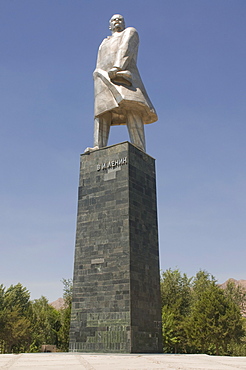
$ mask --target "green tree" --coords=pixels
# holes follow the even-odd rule
[[[3,332],[5,323],[4,312],[4,304],[5,288],[2,283],[0,286],[0,341],[4,340],[3,339]]]
[[[61,310],[57,310],[50,305],[44,295],[40,298],[30,302],[30,294],[28,290],[19,283],[16,285],[12,285],[7,289],[2,285],[0,285],[0,353],[23,352],[39,352],[42,344],[51,344],[56,345],[61,351],[68,351],[69,335],[71,309],[72,293],[72,280],[63,279],[64,291],[63,297],[64,299],[64,306]]]
[[[19,283],[18,284],[10,286],[6,291],[2,284],[0,290],[0,338],[2,345],[2,351],[7,353],[14,352],[16,353],[25,351],[29,347],[31,339],[31,323],[29,318],[30,300],[30,294],[28,290]]]
[[[11,310],[12,308],[16,308],[20,314],[28,315],[27,314],[30,306],[30,292],[24,287],[23,287],[21,283],[19,283],[15,285],[12,285],[6,290],[4,298],[5,306],[6,307]]]
[[[163,342],[164,352],[175,352],[176,346],[179,341],[179,337],[176,336],[176,321],[174,312],[172,312],[172,309],[165,305],[162,309],[162,326]]]
[[[62,280],[63,284],[63,291],[64,307],[60,310],[61,318],[61,328],[60,328],[58,337],[59,339],[59,349],[65,352],[69,350],[69,341],[70,319],[71,315],[72,293],[72,287],[73,289],[72,280],[70,279],[64,279]]]
[[[31,305],[31,312],[32,334],[32,342],[30,348],[30,352],[39,352],[41,345],[45,344],[49,344],[58,345],[58,333],[61,326],[60,313],[48,303],[47,297],[42,296],[42,297],[33,301]]]
[[[230,280],[227,283],[225,288],[224,291],[227,297],[236,303],[239,307],[242,314],[246,314],[246,292],[245,288],[240,285],[241,284],[236,285],[234,281]]]
[[[187,350],[187,341],[185,329],[185,317],[189,314],[191,294],[191,279],[188,278],[186,274],[182,275],[178,269],[174,270],[169,269],[162,273],[161,280],[162,317],[163,328],[163,341],[164,351],[169,353],[186,352]]]
[[[224,291],[218,286],[214,277],[204,271],[199,271],[196,276],[193,282],[192,301],[190,313],[186,320],[186,332],[192,352],[201,353],[214,354],[218,355],[227,353],[227,347],[231,342],[238,343],[244,334],[242,319],[239,307],[232,299],[227,297]]]

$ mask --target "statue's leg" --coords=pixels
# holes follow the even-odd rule
[[[95,117],[94,126],[94,147],[102,148],[103,147],[107,146],[108,138],[110,129],[111,121],[111,114],[112,113],[108,112],[96,118]]]
[[[142,150],[146,152],[145,138],[144,129],[144,125],[141,117],[137,112],[127,111],[127,125],[131,142]]]

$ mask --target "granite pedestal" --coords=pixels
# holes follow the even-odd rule
[[[85,352],[162,353],[160,283],[157,221],[155,164],[154,159],[128,142],[124,142],[81,155],[80,180],[79,184],[77,226],[73,286],[73,294],[70,337],[70,351]]]

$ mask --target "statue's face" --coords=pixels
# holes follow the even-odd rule
[[[109,23],[110,23],[109,29],[113,32],[111,33],[118,32],[122,32],[125,28],[125,24],[123,16],[119,15],[120,14],[116,14],[112,16]]]

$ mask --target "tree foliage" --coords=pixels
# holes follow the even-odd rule
[[[227,346],[233,342],[238,343],[244,334],[242,318],[238,304],[219,287],[215,279],[204,272],[199,272],[194,280],[193,291],[193,300],[191,304],[191,313],[187,320],[187,333],[191,346],[195,347],[197,352],[203,353],[220,354],[227,354]]]
[[[1,284],[0,291],[0,340],[5,351],[8,352],[15,351],[13,352],[25,351],[29,347],[31,340],[31,336],[30,305],[30,292],[19,283],[15,286],[11,285],[7,290]]]
[[[57,310],[50,305],[44,296],[31,302],[29,291],[19,283],[16,285],[12,285],[7,289],[2,285],[0,285],[0,353],[39,352],[42,344],[49,344],[56,345],[61,351],[68,351],[68,337],[70,321],[72,284],[70,280],[63,279],[64,289],[64,295],[65,307],[61,310]]]
[[[186,274],[182,274],[178,269],[173,270],[169,269],[162,273],[161,280],[161,287],[163,331],[163,343],[164,351],[170,353],[201,353],[221,355],[246,355],[246,320],[243,316],[246,308],[246,291],[232,281],[223,289],[218,285],[216,279],[206,271],[199,271],[193,278],[188,278]],[[7,289],[0,284],[0,353],[39,352],[42,344],[55,344],[60,351],[68,351],[69,333],[72,296],[72,280],[62,279],[63,287],[64,308],[55,311],[44,296],[31,302],[29,291],[19,283],[11,286]]]
[[[72,295],[72,287],[73,287],[71,279],[64,279],[62,280],[63,284],[63,296],[65,305],[64,306],[61,310],[60,312],[61,316],[61,329],[60,329],[58,334],[59,342],[59,348],[64,352],[68,351],[69,347],[69,339],[70,319],[71,315]]]
[[[186,316],[189,312],[190,308],[191,290],[191,279],[188,279],[186,274],[181,275],[180,271],[176,269],[173,271],[170,269],[162,273],[161,284],[162,313],[162,321],[163,325],[162,329],[163,333],[163,343],[165,352],[175,353],[184,351],[185,349],[186,338],[184,322]]]
[[[51,344],[58,345],[58,333],[61,327],[60,313],[56,310],[49,304],[47,299],[43,295],[42,297],[33,301],[31,307],[32,334],[32,342],[30,348],[30,352],[35,352],[40,349],[41,345],[46,344]]]
[[[245,293],[242,288],[230,285],[224,290],[218,285],[215,278],[205,271],[199,271],[196,276],[190,279],[184,274],[182,275],[179,270],[171,270],[169,269],[162,274],[161,283],[162,305],[163,331],[163,343],[165,352],[176,353],[203,353],[220,355],[223,354],[233,354],[240,345],[243,346],[245,331],[242,314],[242,308],[245,307]]]

